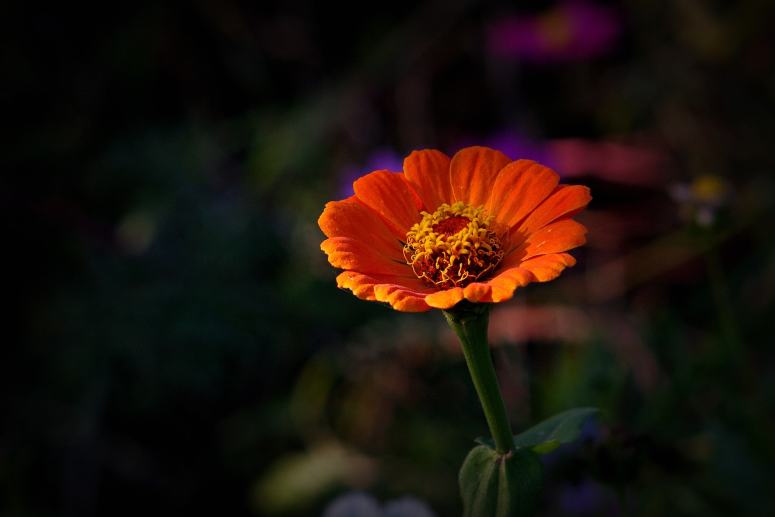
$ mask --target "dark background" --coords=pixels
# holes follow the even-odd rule
[[[0,515],[174,515],[318,515],[336,497],[358,489],[383,502],[411,494],[441,516],[460,514],[456,473],[474,437],[487,432],[459,350],[439,312],[403,315],[338,290],[322,251],[316,221],[326,201],[348,196],[352,179],[375,168],[396,168],[412,149],[437,148],[451,153],[471,143],[495,146],[515,158],[534,158],[592,189],[594,200],[580,220],[589,227],[589,245],[573,253],[580,263],[553,283],[529,286],[493,311],[491,333],[495,362],[516,430],[572,406],[598,406],[603,415],[587,426],[582,442],[548,456],[542,515],[772,515],[775,480],[775,350],[772,339],[775,278],[773,153],[775,80],[771,26],[775,4],[768,1],[627,2],[393,2],[340,10],[328,3],[300,1],[271,5],[234,1],[8,8],[0,21],[3,131],[1,198],[7,324],[0,354]]]

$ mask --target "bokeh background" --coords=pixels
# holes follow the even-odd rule
[[[354,177],[377,168],[400,170],[402,158],[415,148],[438,148],[450,153],[473,143],[493,146],[516,158],[533,158],[555,168],[567,182],[588,184],[595,199],[581,220],[590,229],[588,246],[574,252],[580,263],[553,283],[530,286],[493,311],[491,331],[494,358],[515,430],[572,406],[597,406],[603,414],[585,428],[583,441],[544,458],[548,479],[540,515],[773,516],[775,476],[775,273],[774,214],[775,50],[770,36],[775,4],[767,0],[654,2],[648,1],[413,2],[367,3],[346,9],[307,0],[271,4],[203,0],[189,3],[136,2],[85,7],[64,3],[42,8],[3,8],[1,45],[4,173],[0,182],[7,319],[0,358],[0,514],[12,516],[185,515],[303,516],[335,513],[354,501],[377,515],[392,503],[392,515],[460,515],[456,473],[474,438],[488,432],[456,342],[439,312],[408,316],[337,290],[316,223],[325,201],[349,196]]]

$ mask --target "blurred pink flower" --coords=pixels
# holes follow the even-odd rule
[[[547,63],[580,60],[596,57],[611,51],[621,30],[621,20],[613,9],[582,0],[567,0],[558,3],[552,8],[537,15],[513,16],[496,21],[489,27],[487,37],[488,50],[495,56]]]
[[[560,139],[549,142],[547,152],[552,158],[552,164],[561,175],[568,177],[591,175],[616,183],[641,186],[655,186],[663,184],[665,179],[666,153],[655,147],[638,144],[621,143],[608,141],[596,141],[581,139]]]
[[[666,182],[666,166],[669,160],[666,152],[658,146],[633,139],[628,141],[611,141],[574,138],[547,140],[533,139],[516,129],[507,128],[494,133],[484,140],[484,145],[499,149],[512,159],[531,159],[550,167],[564,178],[583,176],[595,177],[609,182],[633,186],[660,187]],[[468,144],[464,139],[458,147],[464,147]]]
[[[552,306],[546,305],[533,307],[506,306],[497,308],[491,315],[489,333],[490,340],[493,344],[508,343],[517,343],[529,341],[557,341],[580,342],[587,338],[591,335],[593,327],[589,318],[582,310],[561,306]]]

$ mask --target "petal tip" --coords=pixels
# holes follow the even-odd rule
[[[459,287],[435,292],[425,296],[425,302],[431,307],[441,309],[448,309],[453,307],[464,298],[464,294],[463,289]]]

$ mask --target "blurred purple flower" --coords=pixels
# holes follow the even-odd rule
[[[547,144],[543,141],[530,138],[518,129],[510,128],[505,128],[493,133],[483,139],[478,137],[466,137],[462,138],[449,148],[450,154],[469,146],[480,145],[501,151],[513,160],[528,159],[536,161],[556,170],[555,164],[552,160],[552,155],[548,151]]]
[[[514,58],[543,63],[583,60],[604,54],[612,50],[621,28],[621,20],[613,9],[583,0],[567,0],[558,3],[550,9],[540,14],[529,16],[512,16],[496,21],[488,28],[487,43],[489,52],[498,57]]]
[[[370,153],[364,163],[360,164],[349,164],[342,168],[339,177],[339,186],[338,190],[341,200],[354,194],[352,185],[355,180],[369,172],[379,170],[388,170],[394,172],[402,171],[403,167],[403,158],[391,149],[382,147],[376,149]]]
[[[381,517],[382,512],[376,499],[367,494],[359,492],[350,492],[342,495],[333,500],[326,508],[323,513],[323,517]]]
[[[565,485],[561,491],[557,502],[562,515],[605,516],[611,516],[618,515],[617,506],[617,502],[612,493],[600,484],[587,478],[576,485]]]
[[[509,157],[514,160],[527,158],[536,161],[553,169],[557,169],[550,154],[546,151],[546,147],[543,142],[531,139],[514,130],[504,130],[493,135],[486,139],[484,145],[491,148],[500,150]]]
[[[323,517],[435,517],[435,514],[426,503],[416,498],[409,496],[387,502],[382,509],[375,498],[362,492],[349,492],[339,496],[328,505],[324,511]]]
[[[426,503],[414,497],[407,496],[396,500],[390,501],[385,505],[383,517],[435,517],[435,514]]]

